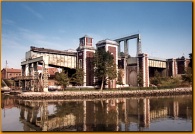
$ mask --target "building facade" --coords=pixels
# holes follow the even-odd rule
[[[11,79],[16,77],[21,76],[21,69],[7,68],[3,68],[1,71],[1,78],[4,79]]]

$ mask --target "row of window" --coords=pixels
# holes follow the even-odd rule
[[[14,76],[20,76],[22,74],[15,74],[13,73]],[[12,73],[10,73],[9,76],[12,76]]]

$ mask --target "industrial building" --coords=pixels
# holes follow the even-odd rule
[[[140,73],[142,73],[143,87],[149,87],[150,85],[149,78],[154,76],[154,71],[158,70],[162,76],[171,76],[175,77],[183,74],[190,61],[190,60],[183,57],[176,59],[163,59],[150,57],[148,54],[142,52],[141,45],[141,38],[140,34],[133,35],[113,40],[108,39],[102,40],[96,43],[96,48],[95,50],[93,43],[93,38],[86,35],[80,38],[79,41],[80,42],[78,48],[75,50],[63,51],[44,48],[39,48],[32,46],[25,56],[25,61],[21,62],[22,72],[21,77],[17,79],[21,82],[21,86],[25,89],[27,85],[30,86],[31,90],[36,91],[43,91],[48,92],[48,68],[51,67],[61,68],[68,71],[70,73],[74,73],[76,68],[77,67],[82,68],[84,72],[84,87],[89,86],[94,86],[95,81],[93,69],[94,67],[91,62],[93,58],[95,51],[97,48],[102,48],[109,52],[113,55],[117,70],[122,68],[123,76],[123,82],[125,87],[132,86],[134,87],[139,86],[137,80]],[[128,50],[132,46],[129,46],[128,41],[132,39],[137,39],[137,50],[135,58],[130,56]],[[108,88],[116,88],[120,85],[117,85],[117,78],[116,80],[109,81]],[[43,69],[42,72],[43,72],[41,77],[39,77],[38,68],[37,70],[38,65],[42,65]],[[122,43],[120,42],[124,42],[124,53],[121,53],[121,47]],[[37,85],[41,82],[43,89],[39,89]]]

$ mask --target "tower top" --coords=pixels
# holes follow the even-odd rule
[[[118,43],[115,41],[108,39],[104,39],[106,40],[102,40],[98,42],[97,42],[96,46],[98,47],[99,46],[106,45],[107,44],[114,45],[118,46]]]
[[[93,38],[87,35],[84,35],[84,36],[79,39],[88,38],[94,39]]]
[[[78,46],[77,50],[85,49],[89,49],[94,50],[93,43],[93,38],[87,35],[84,36],[80,38],[79,39],[80,43],[79,44],[79,48]]]

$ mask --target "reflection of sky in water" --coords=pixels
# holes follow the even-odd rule
[[[14,107],[15,108],[7,109],[2,109],[1,114],[2,114],[1,118],[2,116],[2,130],[5,131],[24,131],[23,129],[23,125],[25,124],[23,124],[19,121],[20,115],[20,110],[18,108]]]
[[[179,118],[174,120],[169,118],[164,118],[166,119],[162,119],[157,121],[151,121],[149,129],[145,128],[144,131],[160,131],[158,130],[165,131],[177,131],[175,130],[180,131],[192,131],[192,122],[191,120],[187,120]]]
[[[54,104],[48,104],[48,109],[49,115],[54,114],[54,113],[56,109]],[[37,115],[37,117],[40,117],[40,109]]]
[[[48,107],[49,115],[54,114],[54,113],[56,109],[55,105],[53,104],[52,104],[48,105]]]
[[[169,118],[163,118],[162,120],[162,118],[158,120],[151,121],[150,124],[149,128],[140,128],[140,130],[139,129],[139,127],[137,123],[130,123],[128,129],[128,131],[138,131],[142,130],[140,131],[192,131],[192,121],[190,120],[181,119],[179,118],[174,120]],[[122,121],[121,126],[122,131],[125,131],[125,123],[123,122]]]

